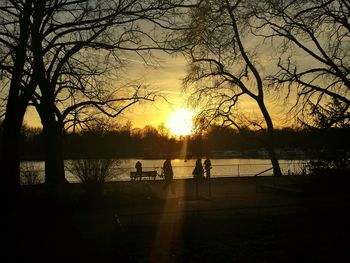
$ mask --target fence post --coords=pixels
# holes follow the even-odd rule
[[[209,187],[209,197],[213,196],[212,195],[211,188],[211,175],[208,179]]]

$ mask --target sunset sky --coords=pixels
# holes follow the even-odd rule
[[[142,128],[147,125],[151,125],[155,127],[161,124],[167,125],[171,114],[180,109],[188,108],[188,95],[182,90],[182,80],[185,76],[187,67],[187,63],[182,56],[171,56],[162,53],[156,56],[159,58],[159,64],[157,67],[145,66],[141,60],[131,59],[130,60],[126,69],[128,73],[128,79],[133,80],[140,80],[147,85],[150,90],[155,91],[160,95],[165,97],[167,101],[160,97],[154,102],[143,102],[133,106],[128,109],[120,116],[116,120],[117,123],[125,123],[130,120],[133,128]],[[270,96],[267,96],[267,104],[275,122],[275,127],[285,126],[286,106],[274,93]],[[27,110],[25,121],[29,126],[41,127],[40,120],[36,112],[32,107]],[[245,100],[241,105],[242,110],[249,115],[259,115],[259,111],[253,101]]]
[[[131,120],[134,128],[142,128],[146,125],[152,125],[156,127],[160,124],[167,123],[169,116],[174,111],[188,107],[188,94],[183,91],[182,84],[182,78],[186,76],[187,63],[181,55],[177,57],[163,54],[158,56],[162,59],[158,68],[147,67],[135,62],[131,63],[128,71],[133,78],[144,78],[150,89],[158,91],[160,95],[165,96],[169,103],[160,98],[155,103],[149,102],[134,106],[128,109],[122,117],[126,120]],[[266,94],[266,102],[272,116],[276,127],[286,126],[286,115],[289,108],[288,103],[284,100],[282,95],[275,92],[267,93]],[[250,116],[260,115],[260,111],[254,102],[246,98],[242,99],[241,107],[243,112]],[[264,61],[270,61],[271,58],[265,57]]]
[[[160,21],[165,21],[163,27],[159,27],[151,20],[147,22],[141,20],[139,25],[141,34],[139,41],[143,44],[133,46],[133,36],[124,43],[124,39],[119,36],[127,36],[124,31],[129,27],[113,27],[105,33],[118,44],[119,39],[123,39],[122,44],[114,52],[112,57],[104,48],[93,49],[90,45],[78,52],[80,56],[95,65],[108,65],[108,72],[103,76],[98,76],[98,81],[90,85],[88,82],[83,82],[85,95],[69,95],[68,89],[59,89],[56,105],[60,112],[64,106],[76,103],[75,99],[86,101],[91,99],[85,90],[86,87],[91,86],[93,90],[100,88],[99,83],[106,84],[105,79],[110,78],[108,74],[112,75],[113,70],[122,70],[118,76],[118,80],[111,87],[111,92],[117,90],[118,85],[126,89],[124,86],[117,82],[124,78],[126,82],[131,81],[141,83],[145,86],[147,91],[153,92],[159,95],[155,102],[141,102],[130,107],[117,117],[114,122],[122,125],[131,120],[132,128],[142,128],[148,125],[157,126],[171,122],[168,116],[179,116],[174,113],[180,110],[186,115],[191,110],[195,112],[202,109],[188,109],[187,113],[189,94],[185,93],[182,88],[182,80],[186,75],[187,67],[187,63],[182,55],[175,56],[171,56],[160,51],[157,45],[166,39],[167,41],[192,43],[200,49],[203,48],[203,54],[211,59],[224,59],[223,67],[233,75],[238,74],[244,74],[245,66],[245,62],[237,56],[232,58],[232,51],[226,47],[227,43],[234,46],[231,40],[236,38],[242,41],[245,52],[239,51],[247,54],[263,79],[268,76],[277,76],[278,69],[278,60],[280,59],[283,68],[291,61],[291,68],[295,65],[298,72],[302,72],[309,69],[322,68],[323,60],[317,59],[318,56],[323,57],[318,47],[324,45],[326,50],[330,48],[328,42],[333,39],[324,38],[328,33],[327,28],[320,27],[326,33],[320,35],[316,46],[307,36],[297,34],[300,39],[302,47],[309,48],[298,48],[299,43],[296,45],[290,44],[289,48],[284,49],[285,36],[283,34],[275,35],[277,25],[264,26],[264,19],[251,19],[252,26],[247,26],[243,20],[238,23],[238,27],[242,27],[239,38],[233,36],[239,32],[233,34],[232,29],[224,27],[227,23],[222,23],[221,18],[230,20],[229,16],[222,15],[223,10],[220,6],[220,2],[213,2],[213,10],[204,8],[203,11],[214,12],[219,11],[217,19],[211,20],[209,15],[203,20],[199,20],[197,27],[193,27],[192,31],[184,30],[178,30],[189,23],[194,25],[198,15],[201,15],[202,6],[196,7],[200,12],[197,14],[195,9],[189,13],[186,8],[183,12],[183,16],[175,17],[170,24],[175,23],[180,35],[167,32],[166,19],[162,17]],[[286,101],[284,91],[273,89],[269,90],[266,86],[264,90],[264,101],[272,118],[275,127],[291,126],[293,117],[287,112],[296,101],[295,94],[291,94],[288,101]],[[238,108],[238,114],[234,117],[237,119],[241,117],[243,112],[246,119],[254,121],[261,117],[261,113],[257,106],[256,100],[254,101],[245,93],[234,106]],[[41,127],[40,119],[34,108],[29,107],[25,117],[25,123],[30,126]],[[243,79],[244,85],[256,95],[256,85],[250,71]],[[132,98],[133,93],[124,93],[119,90],[112,94],[118,94],[112,98],[116,101],[118,95],[122,94],[123,98]],[[79,112],[80,116],[93,116],[94,111],[85,107],[83,113]],[[113,96],[107,92],[102,92],[104,87],[102,87],[98,96],[104,96],[103,99],[109,99]],[[223,42],[224,53],[216,52],[217,48],[214,48],[211,52],[211,45],[217,45],[221,46]],[[208,40],[214,41],[202,41],[206,43],[202,48],[198,41],[194,38],[199,37],[204,39],[209,36]],[[238,18],[244,16],[246,7],[242,4],[242,9],[237,9]],[[324,86],[333,80],[316,79],[316,85],[320,83]],[[156,65],[156,60],[149,60],[147,56],[151,53],[158,57],[158,64]],[[211,101],[218,103],[215,99],[219,97],[213,91]],[[303,81],[314,81],[312,76],[307,75]],[[46,64],[52,59],[48,53],[44,60]],[[117,105],[121,107],[110,107],[109,110],[119,110],[123,105]],[[71,16],[62,14],[62,22]],[[203,29],[208,28],[210,34],[205,34],[206,32],[201,29],[203,24]],[[214,29],[221,28],[225,31],[217,30],[212,30],[210,26],[214,26]],[[206,87],[207,83],[202,84],[199,80],[197,84]],[[180,122],[181,118],[177,118],[173,123]],[[322,103],[327,102],[327,98],[322,98]],[[338,49],[341,51],[346,49],[345,46]],[[205,81],[209,82],[213,79],[205,78]],[[159,43],[153,43],[152,37]],[[133,49],[137,46],[137,53]],[[250,27],[253,30],[244,30]],[[46,41],[50,44],[49,37]],[[222,90],[227,93],[227,88]],[[109,112],[112,116],[115,112]],[[316,95],[309,100],[315,99]],[[283,25],[280,29],[283,31]],[[234,53],[238,52],[233,49]],[[210,36],[214,36],[212,40]],[[162,39],[164,35],[166,38]],[[316,54],[315,56],[309,54]]]
[[[126,69],[128,73],[128,80],[137,80],[147,85],[149,89],[166,98],[167,102],[160,97],[154,102],[143,102],[133,106],[128,109],[120,116],[116,120],[123,123],[129,120],[133,123],[133,128],[142,128],[147,125],[158,126],[159,124],[166,123],[169,114],[179,108],[187,108],[187,95],[182,91],[181,84],[181,80],[184,76],[186,69],[186,62],[183,57],[175,57],[168,55],[163,55],[159,57],[159,65],[154,67],[150,66],[145,66],[142,61],[134,60],[130,60]],[[27,109],[26,118],[26,123],[31,126],[41,127],[40,120],[34,108]]]
[[[126,67],[122,69],[127,73],[120,75],[130,80],[136,80],[142,82],[149,90],[157,93],[165,98],[158,97],[155,102],[142,102],[125,110],[122,115],[116,118],[116,123],[123,124],[130,120],[133,128],[142,128],[147,125],[151,125],[155,127],[162,124],[167,124],[170,115],[180,109],[188,108],[188,94],[184,93],[182,87],[182,79],[186,76],[187,63],[183,56],[179,55],[175,57],[164,53],[160,53],[155,54],[158,58],[159,63],[156,67],[152,67],[155,61],[147,61],[150,65],[145,65],[144,61],[135,54],[119,58],[128,62]],[[255,50],[259,59],[258,65],[262,75],[270,73],[276,69],[276,64],[272,60],[272,50],[271,43],[265,43],[263,38],[259,41],[247,38],[246,48],[249,50]],[[290,107],[283,99],[284,96],[274,91],[265,93],[265,102],[272,117],[276,127],[286,126],[286,120],[287,112]],[[250,117],[261,117],[260,111],[257,107],[256,102],[242,97],[240,100],[240,110]],[[26,114],[25,123],[31,126],[41,127],[40,120],[34,108],[29,108]],[[97,54],[91,54],[92,57]]]

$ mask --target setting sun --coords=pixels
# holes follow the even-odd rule
[[[170,130],[170,134],[180,136],[183,135],[188,135],[192,133],[193,125],[193,120],[194,112],[190,110],[182,108],[175,111],[171,113],[168,117],[166,125]]]

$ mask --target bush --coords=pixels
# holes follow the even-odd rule
[[[314,175],[340,175],[347,174],[350,172],[350,168],[349,163],[347,160],[317,160],[315,161],[309,161],[307,165],[308,171],[309,169],[309,174]]]
[[[122,163],[120,160],[112,159],[80,159],[76,160],[72,160],[66,165],[66,169],[74,175],[83,185],[87,193],[93,195],[97,195],[101,194],[103,184],[106,180],[110,179],[115,175],[111,172]]]

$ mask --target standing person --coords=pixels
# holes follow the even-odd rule
[[[211,171],[210,173],[211,167],[212,169],[210,158],[209,160],[208,156],[204,162],[204,166],[206,174],[206,178],[209,179],[210,179],[211,175]]]
[[[201,158],[198,158],[196,161],[195,167],[192,173],[194,178],[196,179],[200,179],[204,177],[204,170],[201,162]]]
[[[193,169],[192,175],[193,173],[193,178],[196,179],[195,182],[195,191],[196,199],[198,199],[198,181],[204,177],[204,170],[201,162],[201,158],[198,158],[196,161],[194,171]]]
[[[173,171],[170,158],[167,158],[163,164],[163,169],[164,173],[165,185],[164,183],[163,189],[168,188],[170,185],[173,195],[175,192],[175,191],[173,183]]]
[[[135,181],[138,176],[140,181],[142,177],[142,165],[140,161],[137,161],[135,165],[136,170],[136,174],[134,180],[135,178]]]

